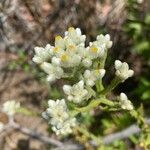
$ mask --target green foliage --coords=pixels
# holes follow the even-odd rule
[[[109,145],[108,146],[102,145],[97,149],[100,150],[107,150],[105,149],[110,150],[126,150],[127,148],[126,144],[124,144],[126,143],[120,140],[119,140],[117,141],[116,141]]]
[[[141,99],[142,100],[150,102],[150,80],[147,78],[141,78],[140,83],[139,81],[139,85],[135,92]]]
[[[150,28],[150,13],[146,13],[142,12],[142,16],[139,7],[140,7],[139,4],[135,3],[137,2],[133,0],[129,0],[131,1],[128,1],[128,11],[129,15],[128,16],[127,22],[124,27],[124,30],[127,34],[130,39],[131,45],[132,43],[131,50],[135,53],[136,53],[140,54],[145,57],[149,62],[150,60],[150,34],[149,36]]]
[[[49,97],[52,99],[58,99],[62,97],[62,94],[59,89],[53,86],[51,87],[49,87]]]
[[[124,26],[124,30],[129,40],[130,46],[130,50],[137,55],[137,54],[141,57],[142,57],[143,62],[141,63],[145,64],[141,67],[144,71],[145,72],[140,75],[143,75],[138,78],[138,85],[134,93],[139,98],[137,99],[143,100],[146,104],[150,102],[150,88],[149,71],[147,72],[145,71],[146,69],[148,70],[150,66],[150,24],[150,13],[145,10],[141,9],[141,5],[143,4],[138,4],[136,0],[129,0],[127,10],[128,8],[128,17],[127,21]]]
[[[17,59],[12,61],[8,64],[8,68],[11,70],[15,70],[19,68],[22,68],[25,72],[29,72],[30,71],[30,67],[28,62],[27,64],[28,60],[27,62],[27,56],[23,50],[18,50],[17,52],[17,56],[18,58]]]
[[[16,56],[18,57],[14,60],[12,60],[8,63],[7,67],[9,71],[10,70],[13,71],[18,69],[24,71],[25,73],[29,73],[33,75],[33,77],[39,81],[44,82],[45,82],[45,74],[38,68],[40,67],[36,67],[34,63],[33,63],[29,57],[25,52],[25,51],[19,49],[17,52]]]

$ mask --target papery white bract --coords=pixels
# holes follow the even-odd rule
[[[124,81],[128,78],[133,76],[134,72],[133,70],[129,69],[129,65],[125,62],[122,63],[121,61],[117,60],[116,59],[115,64],[116,73],[115,73],[117,77],[118,77],[123,81]]]
[[[60,36],[56,36],[55,39],[55,47],[61,50],[65,49],[65,40]],[[57,51],[56,50],[56,52],[57,52]]]
[[[35,52],[35,55],[32,60],[36,63],[40,64],[46,61],[50,60],[50,59],[52,55],[52,49],[53,47],[49,44],[47,44],[45,48],[41,47],[36,47],[34,48]]]
[[[128,98],[125,93],[121,93],[119,98],[121,107],[123,109],[129,110],[133,110],[133,106],[130,100],[128,100]]]
[[[80,44],[85,42],[86,36],[84,35],[82,35],[81,30],[78,28],[74,29],[73,27],[70,27],[66,33],[65,31],[65,36],[67,36],[76,44]]]
[[[3,104],[2,111],[6,113],[6,114],[11,116],[15,114],[17,109],[20,107],[20,103],[13,100],[9,101],[8,101]]]
[[[59,79],[63,76],[64,72],[62,68],[56,65],[50,63],[44,62],[41,66],[42,69],[48,74],[47,79],[47,81],[52,82],[56,80],[57,79]]]
[[[84,100],[85,100],[88,93],[88,92],[84,87],[84,81],[83,80],[79,81],[76,85],[75,83],[73,86],[68,85],[64,85],[63,87],[64,93],[68,96],[68,100],[71,101],[73,101],[75,103],[80,103]]]
[[[76,118],[72,118],[70,119],[69,119],[63,123],[61,127],[59,128],[58,128],[55,126],[52,127],[52,129],[56,134],[57,135],[66,135],[72,133],[72,127],[75,127],[76,125]]]
[[[86,58],[82,60],[82,62],[83,66],[88,68],[89,67],[92,65],[92,60],[90,58]]]
[[[106,50],[107,49],[112,47],[112,41],[110,40],[110,36],[111,35],[107,34],[105,36],[101,34],[97,36],[97,40],[100,46],[101,45],[105,45]]]
[[[99,69],[97,70],[91,70],[93,71],[87,70],[85,71],[83,76],[87,85],[92,87],[93,86],[95,85],[95,81],[99,79],[102,79],[103,78],[105,74],[105,70],[103,69]]]
[[[52,57],[51,61],[53,65],[58,66],[60,66],[61,61],[60,58],[58,58],[54,56],[55,57]]]

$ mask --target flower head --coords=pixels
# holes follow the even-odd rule
[[[36,63],[40,64],[50,59],[52,55],[52,49],[53,47],[49,44],[47,44],[45,48],[41,47],[36,47],[34,48],[35,52],[35,55],[32,60]]]
[[[64,135],[72,132],[72,129],[70,129],[76,125],[76,120],[75,118],[71,118],[69,115],[67,106],[64,99],[59,100],[58,98],[56,101],[52,100],[49,100],[48,103],[48,108],[46,109],[46,113],[44,113],[44,117],[47,119],[50,119],[49,122],[52,126],[52,130],[55,132],[56,132],[57,135],[62,134]]]
[[[86,58],[82,60],[82,62],[83,66],[87,68],[91,66],[92,64],[92,60],[90,58]]]
[[[15,114],[17,109],[20,107],[20,103],[13,100],[9,101],[8,101],[3,104],[3,109],[2,107],[3,112],[4,112],[9,115],[11,116]]]
[[[55,39],[55,48],[61,49],[61,50],[65,49],[65,40],[60,36],[56,36]],[[56,51],[57,51],[57,50],[56,49]]]
[[[86,36],[84,35],[82,35],[81,30],[79,28],[73,29],[75,28],[71,27],[68,29],[69,30],[65,32],[65,36],[69,37],[76,45],[77,43],[77,45],[85,42]]]
[[[105,36],[101,34],[97,36],[97,40],[100,45],[105,45],[106,49],[113,47],[112,46],[112,41],[110,41],[110,36],[111,35],[107,34]]]
[[[105,44],[101,44],[97,41],[93,41],[95,42],[90,42],[90,43],[89,47],[87,47],[88,51],[88,54],[91,59],[100,58],[104,56],[105,50]]]
[[[115,64],[116,73],[115,73],[117,77],[118,77],[123,81],[124,81],[128,78],[133,76],[134,72],[133,70],[129,69],[129,65],[125,62],[122,63],[121,61],[117,60],[116,59]]]
[[[84,100],[85,100],[88,93],[89,92],[85,89],[84,88],[84,81],[83,80],[79,81],[76,85],[75,83],[73,86],[68,85],[64,85],[63,88],[63,89],[65,93],[68,97],[69,102],[70,101],[73,101],[75,103],[80,103]]]
[[[64,72],[62,68],[56,65],[50,63],[44,62],[41,66],[42,69],[48,74],[47,79],[47,81],[52,82],[56,80],[57,79],[59,79],[63,76]]]
[[[48,107],[46,111],[47,113],[51,118],[50,122],[52,125],[61,126],[62,123],[69,118],[69,116],[67,112],[67,107],[64,99],[60,100],[53,101],[55,100],[49,100],[48,103]]]
[[[130,100],[128,100],[128,98],[125,93],[121,93],[119,98],[121,107],[123,109],[129,110],[133,110],[133,106]]]
[[[73,67],[74,67],[80,64],[81,58],[79,55],[75,54],[70,54],[66,52],[64,52],[60,57],[60,61],[62,62],[60,62],[62,67],[66,68]]]
[[[74,118],[70,118],[72,119],[69,119],[63,123],[61,127],[59,128],[58,128],[55,126],[52,127],[52,129],[56,134],[57,135],[66,135],[72,133],[72,127],[76,126],[76,119]]]
[[[87,70],[85,71],[83,76],[84,76],[85,81],[87,85],[92,87],[93,86],[95,85],[95,81],[99,79],[103,78],[103,77],[105,74],[105,70],[103,69],[99,69],[97,70],[91,70],[93,71]]]

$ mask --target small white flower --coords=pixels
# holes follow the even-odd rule
[[[107,34],[105,36],[101,34],[102,35],[98,35],[97,38],[97,40],[100,45],[105,45],[106,49],[113,47],[112,46],[112,41],[110,41],[110,36],[111,35]]]
[[[11,116],[15,114],[17,109],[20,107],[20,103],[13,100],[12,101],[8,101],[3,104],[3,106],[2,111]]]
[[[104,44],[102,45],[98,45],[100,44],[96,41],[89,44],[91,45],[88,47],[87,48],[89,57],[92,59],[98,58],[99,57],[103,57],[104,55],[105,49],[105,45]]]
[[[122,109],[131,110],[133,110],[133,106],[130,100],[128,100],[128,98],[125,93],[121,93],[120,96],[119,100],[120,98],[120,104]]]
[[[62,49],[65,49],[65,40],[60,36],[56,36],[55,39],[55,47]]]
[[[47,44],[45,48],[41,47],[36,47],[34,48],[35,52],[35,55],[32,60],[36,63],[40,64],[50,59],[52,55],[52,49],[53,47],[49,44]]]
[[[83,76],[84,76],[85,81],[88,86],[92,86],[91,87],[95,85],[95,81],[104,77],[105,73],[105,70],[103,69],[99,69],[97,70],[91,70],[93,71],[87,70],[85,71]]]
[[[80,81],[76,84],[75,84],[72,86],[68,85],[64,85],[63,88],[64,91],[67,96],[68,94],[68,99],[69,101],[73,101],[75,103],[80,103],[84,100],[85,100],[88,93],[89,92],[85,89],[84,88],[84,83],[82,79],[81,81]]]
[[[56,57],[60,57],[60,54],[61,56],[63,52],[64,54],[64,49],[62,49],[59,47],[53,47],[52,52],[53,50],[53,55]]]
[[[59,100],[58,98],[56,101],[52,100],[49,100],[48,103],[48,107],[45,113],[44,114],[44,118],[49,119],[50,117],[50,121],[49,122],[52,126],[52,130],[58,135],[64,135],[68,134],[72,132],[72,126],[73,128],[76,124],[76,119],[74,118],[70,118],[69,114],[68,113],[68,109],[64,99]],[[47,115],[49,116],[46,116]]]
[[[51,63],[44,62],[41,66],[42,69],[48,74],[47,81],[52,82],[56,80],[57,79],[59,79],[63,76],[64,72],[62,68],[58,66],[53,65],[55,64],[49,64]]]
[[[122,63],[121,61],[117,60],[116,59],[115,64],[116,73],[115,73],[117,77],[118,77],[123,81],[124,81],[128,78],[133,76],[134,72],[133,70],[129,69],[129,65],[125,62]]]
[[[53,56],[51,60],[52,64],[59,66],[61,62],[60,58],[54,57]]]
[[[79,28],[73,29],[75,28],[71,27],[68,29],[69,30],[65,32],[65,36],[69,37],[76,45],[78,45],[85,42],[86,36],[84,35],[82,35],[81,30]]]
[[[73,52],[75,52],[77,49],[77,45],[73,42],[71,38],[67,36],[64,37],[65,43],[65,47],[66,51]]]
[[[55,127],[57,126],[53,126],[52,129],[56,134],[57,135],[66,135],[72,133],[72,127],[76,126],[76,118],[72,118],[63,123],[62,127],[60,128]]]
[[[63,122],[67,120],[69,117],[68,113],[67,114],[67,110],[68,112],[67,107],[64,99],[60,99],[62,100],[55,100],[57,101],[51,100],[49,100],[48,103],[48,109],[46,110],[47,114],[51,117],[50,124],[51,124],[58,127],[59,128],[62,126]]]
[[[90,58],[86,58],[82,60],[82,62],[83,66],[88,68],[89,67],[92,65],[92,60]]]
[[[3,130],[4,126],[4,125],[1,121],[0,123],[0,132]]]
[[[79,55],[82,59],[82,64],[83,66],[88,68],[89,67],[92,65],[92,61],[93,57],[92,56],[89,52],[89,48],[90,47],[86,48],[82,46],[78,46],[77,49],[78,56]]]
[[[81,60],[81,57],[79,55],[75,54],[70,54],[66,52],[65,52],[60,56],[60,60],[61,62],[60,63],[62,67],[66,68],[70,67],[74,67],[80,64]]]

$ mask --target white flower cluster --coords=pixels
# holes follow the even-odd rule
[[[47,44],[45,48],[41,47],[37,47],[33,48],[35,49],[35,54],[37,54],[33,57],[33,61],[36,63],[40,64],[46,61],[50,60],[51,56],[52,51],[51,53],[52,47],[50,44]]]
[[[128,78],[133,76],[134,72],[133,70],[129,69],[129,65],[125,62],[122,63],[121,61],[117,60],[116,59],[115,64],[116,73],[115,73],[117,77],[119,77],[122,81],[123,82]]]
[[[16,110],[20,107],[20,103],[13,100],[9,101],[8,101],[3,104],[2,111],[6,113],[7,115],[12,116],[16,113]]]
[[[76,104],[80,104],[85,101],[89,99],[91,95],[91,92],[93,92],[92,87],[95,87],[96,81],[101,80],[104,76],[106,72],[104,68],[100,68],[99,65],[104,64],[104,61],[107,55],[107,50],[112,47],[112,42],[109,35],[101,35],[103,34],[97,36],[96,41],[90,42],[86,48],[85,44],[86,36],[82,34],[80,29],[71,27],[65,33],[65,37],[56,36],[55,40],[55,44],[56,45],[52,46],[48,43],[45,48],[41,47],[35,47],[35,56],[33,57],[33,61],[38,64],[40,64],[41,68],[48,74],[47,81],[51,83],[59,79],[68,77],[73,76],[75,80],[72,80],[73,82],[76,81],[73,85],[64,85],[63,90],[67,97],[66,99]],[[63,99],[59,100],[59,99],[55,101],[53,100],[48,100],[48,106],[47,110],[43,113],[43,117],[47,119],[52,126],[52,129],[57,135],[62,134],[64,135],[72,132],[72,128],[76,125],[76,118],[70,116],[69,111],[66,104],[67,101]],[[115,63],[116,75],[122,82],[133,75],[133,70],[130,70],[127,63],[116,60]],[[125,94],[121,93],[120,98],[120,104],[123,109],[127,109],[129,110],[134,109],[132,105]]]
[[[100,58],[102,58],[106,52],[106,50],[112,46],[112,41],[110,41],[110,37],[108,34],[104,36],[104,35],[98,35],[96,41],[92,42],[90,42],[88,47],[85,47],[85,42],[86,36],[82,34],[80,29],[79,28],[73,29],[75,28],[71,27],[65,33],[64,39],[60,36],[56,36],[55,40],[55,44],[56,45],[52,46],[48,43],[45,48],[41,47],[35,47],[35,55],[32,60],[36,63],[41,64],[41,68],[48,74],[47,81],[52,82],[58,79],[63,78],[64,74],[67,73],[67,68],[68,70],[80,65],[81,66],[85,68],[85,69],[91,67],[95,59]],[[95,76],[97,76],[97,75],[93,75],[95,77],[92,77],[93,72],[92,74],[91,72],[91,78],[96,78],[91,81],[90,80],[88,84],[93,86],[96,79],[100,78]],[[102,76],[99,72],[98,76]]]
[[[49,118],[50,116],[50,121],[48,122],[52,125],[52,129],[57,135],[61,135],[59,134],[65,135],[72,132],[72,126],[73,128],[76,124],[76,120],[75,118],[71,118],[69,115],[67,106],[64,99],[59,100],[58,98],[56,101],[52,100],[49,100],[48,103],[48,107],[45,113],[46,113],[46,119],[48,115]]]
[[[93,86],[95,85],[95,81],[99,79],[102,79],[104,77],[105,73],[105,69],[96,69],[98,70],[93,70],[89,71],[91,70],[86,70],[84,73],[84,78],[87,85],[92,87]]]
[[[119,98],[121,107],[123,109],[129,110],[133,110],[133,106],[130,100],[128,100],[128,98],[125,93],[121,93]]]
[[[58,66],[54,66],[54,65],[50,63],[44,62],[41,66],[44,71],[48,74],[47,79],[47,81],[52,82],[56,80],[56,79],[60,79],[64,73],[64,72],[62,68]]]
[[[64,93],[68,96],[68,100],[71,101],[73,101],[75,103],[80,103],[84,100],[85,100],[88,93],[89,92],[85,89],[84,88],[84,83],[82,79],[81,81],[76,84],[72,86],[68,85],[64,85],[63,87]]]

